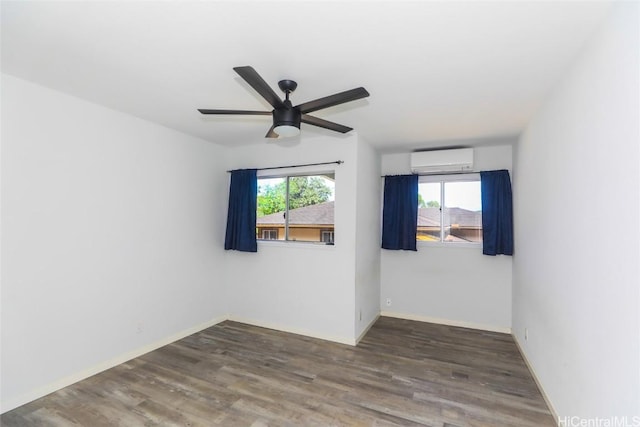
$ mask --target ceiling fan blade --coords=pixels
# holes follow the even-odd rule
[[[242,66],[240,67],[234,67],[234,70],[255,90],[275,108],[281,108],[284,106],[283,102],[280,98],[264,80],[251,66]]]
[[[312,116],[304,114],[301,117],[301,122],[304,123],[324,128],[342,133],[346,133],[354,129],[353,128],[342,125]]]
[[[271,115],[271,112],[258,111],[238,110],[229,110],[207,109],[197,109],[202,114],[213,114],[236,115]]]
[[[370,95],[362,86],[351,90],[346,91],[318,99],[301,104],[296,107],[304,114],[348,102],[367,97]]]
[[[278,134],[274,132],[274,129],[275,125],[272,125],[271,127],[265,136],[265,138],[278,138],[279,136]]]

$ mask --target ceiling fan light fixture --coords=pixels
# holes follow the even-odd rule
[[[280,137],[286,138],[296,136],[300,134],[301,115],[300,111],[292,107],[290,102],[288,99],[284,101],[284,108],[276,109],[272,112],[274,126],[273,131]]]
[[[277,126],[273,129],[275,133],[284,138],[296,136],[300,134],[300,128],[289,124],[283,124]]]

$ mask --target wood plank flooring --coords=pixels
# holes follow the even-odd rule
[[[510,335],[382,317],[378,320],[358,346],[353,347],[228,321],[219,324],[6,413],[0,419],[3,426],[252,426],[428,426],[449,427],[480,426],[556,426]]]

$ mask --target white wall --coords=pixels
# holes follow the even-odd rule
[[[355,252],[355,328],[356,338],[361,338],[368,328],[377,318],[380,312],[380,254],[381,232],[381,204],[380,155],[367,143],[360,138],[357,147],[356,241]]]
[[[528,126],[515,151],[514,203],[516,244],[514,259],[514,333],[544,390],[561,419],[567,416],[591,417],[640,416],[639,244],[640,240],[639,116],[639,21],[638,2],[618,3],[613,15],[585,47],[581,55]],[[527,327],[528,339],[523,335]]]
[[[226,199],[225,152],[213,144],[2,74],[2,373],[2,410],[5,411],[218,320],[226,314],[222,252],[225,208],[219,204]]]
[[[381,250],[381,285],[380,302],[384,315],[508,332],[511,327],[511,310],[512,258],[507,256],[494,257],[482,255],[482,248],[433,246],[418,243],[418,252]],[[474,151],[474,170],[512,169],[512,145],[476,147]],[[382,175],[410,173],[410,154],[396,154],[382,155]],[[392,302],[391,306],[385,305],[388,297]]]
[[[227,251],[225,259],[229,271],[228,284],[231,295],[231,318],[244,322],[350,344],[354,344],[355,268],[357,155],[357,135],[343,137],[319,138],[303,140],[296,145],[271,143],[233,149],[231,155],[231,168],[256,168],[343,160],[345,164],[293,169],[288,172],[324,172],[335,169],[335,246],[288,242],[258,242],[258,253],[245,253],[234,251]],[[285,169],[276,172],[285,175],[289,170]]]

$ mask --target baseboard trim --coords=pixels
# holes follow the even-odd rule
[[[356,339],[355,341],[356,345],[360,342],[379,318],[381,314],[377,314],[372,320],[364,329]]]
[[[532,365],[529,361],[518,339],[515,334],[512,334],[514,341],[519,352],[522,357],[538,388],[553,417],[555,422],[557,426],[560,426],[559,422],[560,418],[551,401],[545,391],[534,370]]]
[[[123,354],[102,362],[96,365],[48,384],[42,386],[14,398],[2,402],[1,406],[0,413],[4,413],[66,387],[123,363],[141,356],[152,351],[217,324],[228,319],[226,315],[208,321],[198,325],[179,332],[152,343]]]
[[[253,319],[231,315],[228,320],[268,329],[310,337],[352,346],[356,346],[356,339],[352,338],[322,334],[312,331],[306,329],[292,328],[284,325]]]
[[[423,322],[440,324],[444,325],[474,329],[494,332],[511,334],[511,328],[494,326],[492,325],[480,324],[462,321],[425,316],[405,313],[401,313],[385,311],[381,311],[381,316],[390,317]]]

